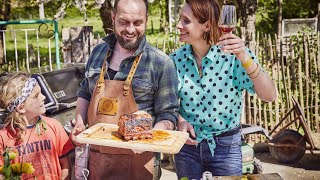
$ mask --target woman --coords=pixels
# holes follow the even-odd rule
[[[190,137],[179,153],[175,157],[178,178],[187,177],[190,179],[200,179],[204,171],[211,171],[215,176],[242,175],[240,121],[243,98],[242,94],[245,89],[251,93],[256,93],[262,100],[270,102],[276,99],[276,89],[272,81],[260,66],[256,57],[249,49],[244,46],[243,40],[231,33],[222,35],[218,28],[218,22],[220,10],[217,0],[187,0],[181,10],[180,20],[177,25],[180,32],[180,41],[186,44],[171,55],[176,65],[179,82],[180,114],[178,122],[178,131],[185,131],[190,133]],[[225,54],[221,54],[222,50]]]

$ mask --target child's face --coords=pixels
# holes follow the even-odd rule
[[[34,118],[40,115],[45,113],[46,110],[44,104],[45,96],[41,93],[41,89],[39,85],[37,84],[34,88],[32,92],[29,97],[28,97],[24,103],[25,114],[24,114],[27,118],[29,120]]]

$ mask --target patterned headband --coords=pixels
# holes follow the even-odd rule
[[[20,96],[16,97],[16,99],[8,104],[7,110],[10,112],[13,112],[16,108],[17,106],[21,104],[29,97],[37,83],[37,80],[33,78],[29,78],[26,82],[25,85],[22,90],[22,94]]]

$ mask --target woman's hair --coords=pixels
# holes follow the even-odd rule
[[[16,136],[17,143],[22,141],[22,134],[25,130],[27,123],[27,121],[25,117],[21,114],[16,111],[11,112],[7,111],[8,104],[14,101],[18,96],[22,94],[22,90],[25,84],[29,77],[26,73],[20,72],[19,73],[9,74],[5,76],[0,77],[0,110],[2,111],[6,111],[6,115],[3,119],[4,124],[4,128],[8,129],[8,131],[13,132]]]
[[[202,24],[207,23],[208,21],[210,30],[208,32],[204,32],[203,36],[204,40],[206,40],[207,44],[212,45],[218,42],[219,37],[221,36],[221,32],[218,27],[218,23],[220,12],[220,8],[219,3],[215,0],[186,0],[186,3],[190,6],[194,16],[197,18],[199,23]]]

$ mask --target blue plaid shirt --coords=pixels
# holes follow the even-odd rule
[[[146,42],[146,37],[145,37],[133,55],[123,60],[118,71],[113,79],[123,81],[127,78],[133,62],[136,56],[142,53],[142,56],[132,81],[133,94],[136,102],[140,110],[147,111],[155,119],[154,124],[162,120],[170,120],[175,125],[176,125],[179,109],[177,85],[178,85],[178,79],[173,61],[168,56],[158,49]],[[109,49],[113,53],[114,48],[116,41],[115,35],[112,34],[103,39],[105,42],[96,46],[93,50],[88,60],[86,67],[85,79],[80,84],[81,88],[78,92],[78,96],[87,100],[90,101],[95,85],[100,73],[106,53]],[[107,69],[109,65],[110,57],[107,61]],[[105,75],[105,79],[109,79],[107,72]]]

